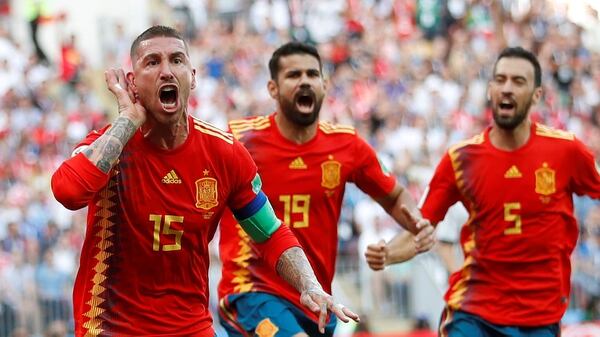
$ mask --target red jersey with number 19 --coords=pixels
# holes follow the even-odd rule
[[[99,192],[79,197],[79,193],[73,193],[73,199],[62,203],[73,210],[88,205],[89,209],[86,235],[81,255],[81,262],[74,289],[74,309],[76,336],[213,336],[212,321],[208,309],[208,246],[225,206],[240,209],[256,198],[258,191],[253,185],[257,172],[256,167],[245,148],[229,134],[201,121],[189,117],[189,135],[185,143],[173,150],[167,151],[154,146],[138,131],[126,145],[110,175],[106,175],[99,170],[81,153],[68,160],[58,169],[53,178],[54,195],[65,195],[65,191],[82,185],[93,191],[92,184],[103,186]],[[91,145],[106,129],[91,133],[79,146]],[[86,174],[97,179],[79,179]]]
[[[489,140],[489,129],[469,140],[451,147],[438,166],[422,202],[422,215],[435,223],[443,219],[448,208],[457,201],[462,202],[471,215],[461,231],[461,239],[465,260],[462,270],[452,274],[445,298],[450,308],[475,314],[495,324],[525,326],[540,326],[559,322],[567,306],[570,289],[570,255],[577,241],[578,231],[573,212],[572,194],[586,194],[594,198],[600,198],[600,175],[591,152],[571,134],[534,123],[529,140],[525,145],[514,151],[503,151],[494,147]]]
[[[278,217],[291,228],[304,250],[323,289],[330,294],[337,252],[337,228],[346,182],[353,182],[362,190],[373,197],[383,197],[392,192],[396,182],[394,177],[384,172],[372,148],[358,136],[353,128],[334,125],[320,121],[316,136],[308,142],[300,145],[294,143],[283,137],[276,126],[274,115],[231,121],[229,125],[232,132],[247,148],[255,162],[263,182],[263,190],[270,200]],[[317,316],[300,304],[298,292],[286,283],[258,257],[256,247],[242,231],[231,214],[224,214],[220,228],[221,233],[220,250],[224,273],[218,289],[221,301],[226,295],[254,291],[267,292],[284,298],[303,310],[310,317],[317,321]]]

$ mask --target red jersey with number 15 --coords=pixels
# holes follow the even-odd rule
[[[494,147],[489,140],[490,127],[483,133],[450,148],[439,164],[423,199],[422,215],[435,223],[443,219],[448,208],[457,201],[462,202],[471,215],[461,231],[461,239],[465,260],[462,270],[452,274],[445,298],[450,308],[475,314],[495,324],[504,325],[533,326],[552,324],[559,322],[568,304],[570,288],[570,255],[574,248],[578,237],[578,229],[573,213],[572,193],[600,198],[600,175],[591,152],[571,134],[534,123],[529,139],[525,145],[514,151],[503,151]]]
[[[304,250],[323,289],[329,293],[335,269],[338,239],[337,226],[346,182],[353,182],[363,191],[373,197],[383,197],[392,192],[396,182],[395,178],[383,170],[372,148],[358,136],[353,128],[334,125],[320,121],[316,136],[307,143],[298,145],[283,137],[276,126],[274,115],[231,121],[229,125],[233,135],[245,145],[255,162],[263,182],[263,190],[268,197],[276,213],[293,231]],[[220,225],[221,234],[220,252],[223,263],[223,273],[219,288],[219,299],[231,294],[255,291],[265,292],[280,296],[294,304],[315,320],[318,317],[300,304],[298,292],[279,277],[275,271],[267,267],[258,257],[256,249],[230,214],[225,214]]]
[[[256,167],[245,148],[229,134],[199,120],[189,117],[189,135],[186,141],[176,149],[168,151],[154,147],[139,130],[126,145],[110,175],[106,176],[81,153],[68,160],[58,169],[53,178],[53,191],[59,195],[66,195],[64,191],[79,185],[90,186],[87,191],[94,191],[92,180],[83,178],[87,171],[87,177],[100,176],[100,189],[98,193],[77,194],[74,199],[63,201],[68,208],[75,209],[88,205],[89,209],[85,239],[81,254],[81,261],[74,288],[75,336],[213,336],[212,321],[208,309],[208,268],[209,260],[208,243],[212,238],[223,210],[227,207],[239,209],[251,202],[256,196],[252,183],[256,175]],[[79,146],[85,146],[95,141],[108,127],[98,132],[92,132]]]

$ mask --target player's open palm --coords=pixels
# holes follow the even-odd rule
[[[119,114],[128,117],[138,126],[142,125],[146,120],[146,111],[133,91],[122,69],[108,69],[105,73],[105,79],[107,87],[116,98],[118,103]]]
[[[301,303],[312,311],[319,314],[319,320],[318,324],[320,333],[324,333],[327,319],[328,312],[330,311],[336,315],[342,322],[347,322],[351,319],[357,322],[359,321],[359,316],[343,305],[339,303],[335,303],[333,297],[320,288],[310,288],[310,289],[303,291],[300,299]]]

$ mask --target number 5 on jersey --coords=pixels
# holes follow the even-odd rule
[[[504,235],[514,235],[521,234],[522,230],[521,226],[522,226],[521,216],[513,211],[517,211],[521,209],[521,206],[519,202],[513,202],[511,203],[504,203],[504,220],[507,222],[514,222],[514,226],[504,230]]]
[[[154,222],[153,243],[153,251],[160,251],[162,247],[162,252],[163,251],[170,251],[181,250],[181,239],[183,234],[183,230],[175,230],[171,228],[171,225],[175,223],[183,224],[184,216],[166,215],[165,214],[163,223],[163,215],[151,214],[150,215],[148,220]],[[161,226],[162,228],[162,235],[173,235],[175,243],[171,244],[162,245],[160,244],[161,236]]]

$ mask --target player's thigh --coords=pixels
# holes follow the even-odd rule
[[[446,308],[443,314],[440,322],[439,333],[441,337],[468,337],[466,336],[480,337],[558,337],[560,329],[558,324],[553,324],[545,326],[531,328],[527,328],[515,326],[502,326],[491,323],[476,315],[460,311],[454,311]]]
[[[557,323],[555,324],[532,328],[521,328],[522,336],[525,337],[560,337],[560,325]]]
[[[459,311],[455,311],[447,308],[445,308],[440,320],[439,333],[439,337],[486,337],[491,336],[486,325],[476,316]]]
[[[284,337],[303,336],[305,333],[290,308],[290,304],[286,301],[272,295],[264,293],[244,293],[246,294],[233,295],[221,301],[219,315],[222,326],[227,330],[229,336],[250,336],[254,335],[260,337]]]

